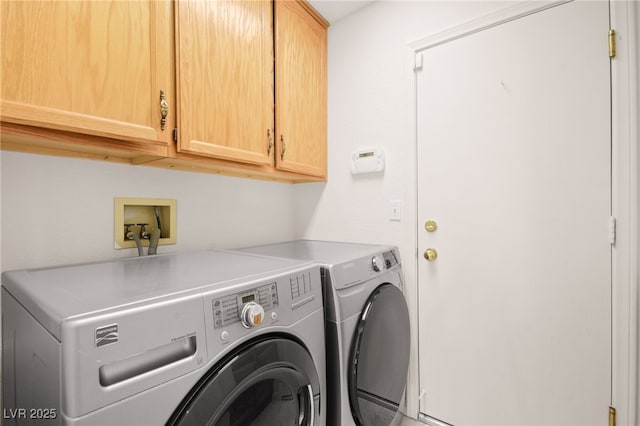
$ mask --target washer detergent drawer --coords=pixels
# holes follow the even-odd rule
[[[206,358],[205,330],[202,297],[192,297],[122,310],[118,313],[71,318],[62,325],[62,350],[63,354],[62,377],[63,384],[62,409],[65,415],[72,418],[80,416],[183,375],[204,365]]]

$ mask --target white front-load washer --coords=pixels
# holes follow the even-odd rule
[[[327,387],[328,393],[327,424],[345,426],[387,426],[400,423],[401,418],[399,411],[406,386],[410,346],[409,313],[404,295],[403,276],[399,254],[396,247],[383,245],[373,245],[311,240],[298,240],[242,249],[246,252],[293,259],[310,260],[321,264],[326,321],[325,326],[327,337]]]
[[[3,347],[2,345],[4,424],[123,425],[290,425],[325,426],[325,373],[324,326],[319,266],[312,263],[224,251],[202,251],[52,268],[5,272],[2,276]]]

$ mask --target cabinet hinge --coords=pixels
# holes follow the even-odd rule
[[[616,409],[613,407],[609,407],[609,426],[616,426]]]
[[[614,245],[616,241],[616,218],[612,216],[609,219],[609,229],[608,231],[609,241],[611,245]]]
[[[418,71],[423,69],[423,54],[421,53],[416,53],[414,57],[414,69],[413,67],[414,72]]]
[[[178,130],[179,129],[175,128],[173,130],[173,138],[174,142],[178,143]]]
[[[614,29],[610,29],[608,35],[609,56],[610,58],[614,58],[616,55],[616,32]]]

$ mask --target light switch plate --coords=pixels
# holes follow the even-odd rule
[[[401,220],[402,212],[402,202],[398,200],[393,200],[389,202],[389,220],[392,221],[399,221]]]

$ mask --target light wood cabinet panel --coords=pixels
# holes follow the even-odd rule
[[[246,177],[291,182],[326,181],[327,145],[326,111],[327,23],[303,0],[44,0],[0,0],[1,49],[0,108],[0,149],[96,159]],[[160,91],[164,92],[169,111],[162,129]],[[177,144],[173,139],[177,127]]]
[[[275,40],[276,72],[276,124],[277,146],[276,165],[277,169],[321,177],[326,177],[327,156],[327,23],[312,10],[306,3],[288,0],[275,0],[276,27]]]
[[[178,125],[179,133],[178,151],[253,164],[268,165],[273,164],[273,146],[269,147],[269,140],[273,140],[273,129],[274,115],[272,2],[267,0],[231,1],[194,1],[176,2],[176,37]]]
[[[170,103],[174,96],[172,44],[173,40],[172,5],[171,1],[2,1],[0,7],[2,36],[1,122],[57,131],[99,136],[121,141],[148,142],[153,145],[166,147],[171,140],[173,126],[172,109],[165,130],[161,129],[160,89],[164,91]]]

